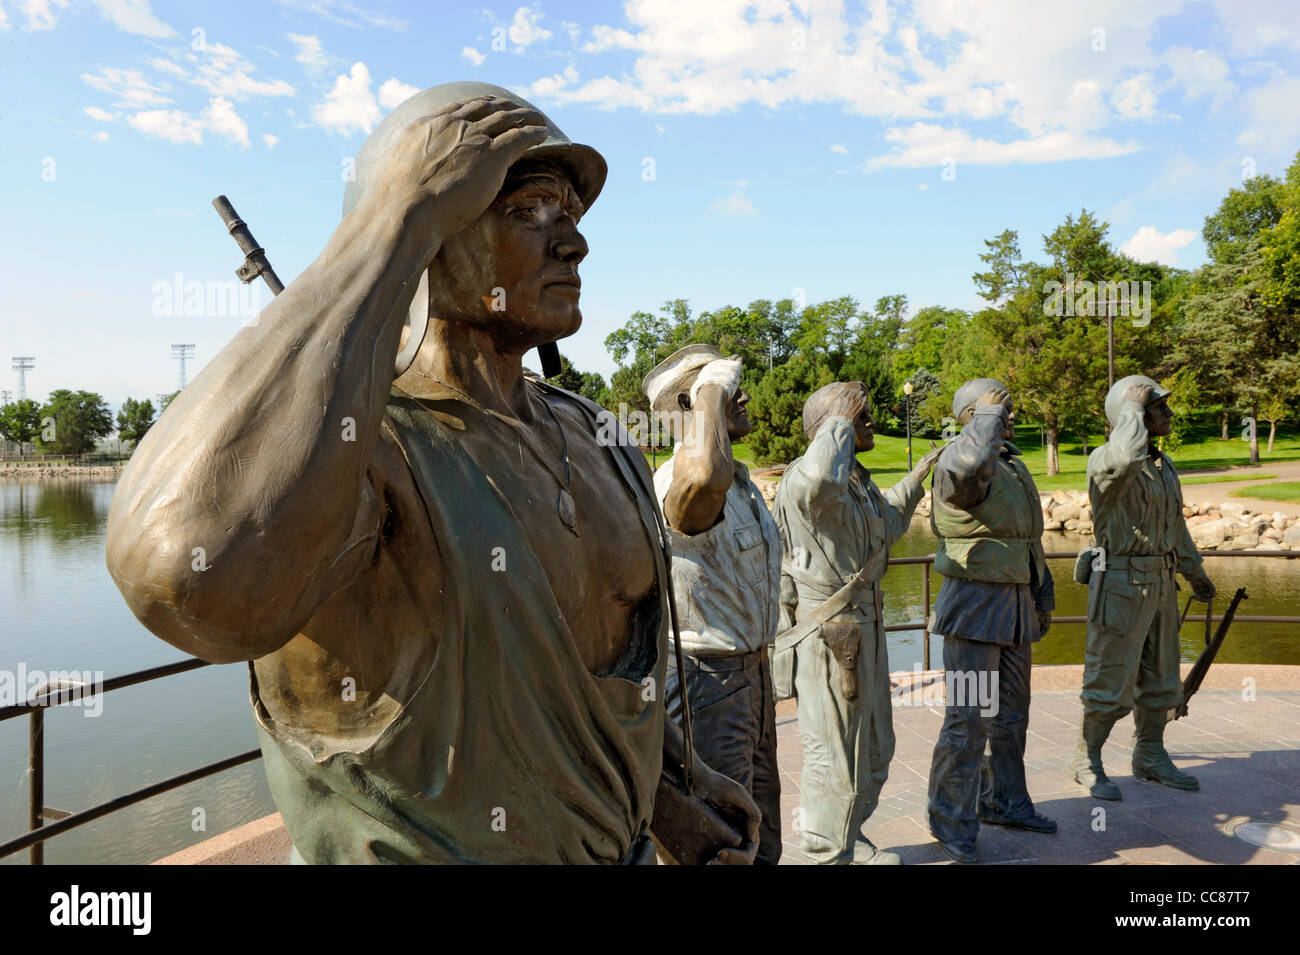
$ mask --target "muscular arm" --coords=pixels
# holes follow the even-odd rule
[[[181,649],[216,663],[251,659],[277,650],[305,625],[322,601],[371,559],[381,511],[367,475],[389,391],[403,319],[421,273],[446,237],[474,220],[492,201],[511,162],[546,134],[540,114],[481,96],[412,123],[391,148],[389,164],[333,235],[319,258],[263,311],[259,324],[243,329],[175,400],[140,445],[120,480],[108,519],[107,566],[134,613],[151,631]]]
[[[1090,484],[1096,487],[1100,497],[1105,498],[1134,478],[1142,469],[1148,455],[1149,436],[1144,423],[1144,407],[1138,400],[1126,400],[1123,404],[1116,424],[1107,442],[1090,456],[1087,470]]]
[[[262,312],[258,325],[244,328],[177,398],[142,443],[123,474],[110,511],[107,548],[109,570],[135,613],[151,631],[183,650],[215,662],[250,659],[278,649],[304,625],[319,604],[372,556],[379,509],[366,476],[390,386],[403,315],[429,251],[428,236],[415,236],[394,219],[366,216],[360,209],[341,224],[319,258]],[[347,417],[353,420],[355,440],[344,440]]]
[[[701,533],[717,523],[733,480],[734,467],[730,442],[727,431],[727,406],[731,398],[720,385],[706,385],[699,390],[681,449],[677,452],[672,474],[672,483],[664,499],[664,515],[669,525],[682,534],[691,535]]]
[[[958,509],[968,509],[977,505],[987,497],[998,459],[1004,447],[1008,412],[1002,404],[977,406],[970,421],[956,438],[950,443],[934,468],[933,490],[936,497]]]

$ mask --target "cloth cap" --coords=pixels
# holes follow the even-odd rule
[[[517,94],[488,83],[468,81],[442,84],[417,93],[401,103],[382,120],[366,140],[357,155],[353,170],[355,178],[346,184],[343,205],[343,215],[350,213],[381,170],[388,152],[401,132],[414,121],[430,116],[454,101],[485,95],[493,95],[511,102],[518,107],[537,108]],[[603,188],[607,174],[607,162],[593,147],[572,142],[550,119],[546,118],[547,137],[543,142],[528,149],[520,159],[544,159],[556,162],[570,174],[575,189],[586,208],[590,208]]]
[[[1127,390],[1134,385],[1151,385],[1152,389],[1148,403],[1152,403],[1171,394],[1169,390],[1163,388],[1155,381],[1149,377],[1141,375],[1131,375],[1119,380],[1112,385],[1105,400],[1105,413],[1108,421],[1112,427],[1116,425]]]
[[[649,399],[652,410],[662,412],[679,408],[677,399],[680,394],[688,393],[700,370],[712,361],[724,357],[716,346],[705,344],[691,344],[683,347],[661,362],[644,377],[642,388]]]
[[[954,395],[952,408],[954,417],[958,422],[966,409],[973,409],[976,403],[981,396],[993,388],[999,388],[1009,393],[1010,389],[1000,380],[989,378],[981,378],[968,381],[959,387]]]
[[[851,394],[856,393],[860,401],[853,409],[854,415],[870,401],[868,393],[861,380],[847,382],[833,382],[818,389],[805,402],[802,414],[803,428],[806,436],[811,440],[834,406]]]

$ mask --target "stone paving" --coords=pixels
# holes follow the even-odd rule
[[[1198,776],[1202,789],[1190,794],[1135,780],[1130,774],[1132,717],[1118,723],[1104,751],[1108,772],[1124,791],[1122,802],[1098,802],[1073,783],[1066,767],[1079,731],[1081,666],[1035,666],[1026,760],[1028,787],[1039,811],[1059,821],[1057,834],[1039,835],[990,826],[982,828],[976,847],[984,864],[1300,864],[1300,667],[1217,663],[1210,671],[1203,689],[1191,701],[1189,716],[1169,726],[1166,741],[1177,766]],[[878,807],[864,829],[875,845],[898,853],[905,864],[954,864],[928,833],[925,809],[930,759],[943,717],[942,705],[902,705],[896,700],[893,715],[898,748]],[[291,844],[276,813],[157,861],[161,864],[210,865],[285,864]],[[807,864],[791,827],[799,801],[801,754],[795,700],[778,704],[778,756],[782,777],[783,864]],[[1292,851],[1257,847],[1231,834],[1244,823],[1281,824]],[[942,686],[942,671],[894,674],[904,688],[916,681]],[[1104,810],[1105,829],[1093,829],[1096,809]],[[1246,680],[1255,688],[1254,700],[1243,698]]]
[[[1244,699],[1238,670],[1247,673],[1279,668],[1241,666],[1223,668],[1215,685],[1227,682],[1234,688],[1203,688],[1191,701],[1189,716],[1170,725],[1165,740],[1176,765],[1200,779],[1200,792],[1182,792],[1134,779],[1129,768],[1133,727],[1131,716],[1117,724],[1104,751],[1107,772],[1124,792],[1120,803],[1095,800],[1073,781],[1066,767],[1077,739],[1080,714],[1077,667],[1036,667],[1026,755],[1027,786],[1038,810],[1060,823],[1057,834],[1043,835],[985,825],[976,845],[982,864],[1192,864],[1201,863],[1300,864],[1300,689],[1272,686],[1260,679],[1253,701]],[[931,755],[943,719],[942,705],[902,705],[896,700],[893,715],[898,746],[878,808],[865,826],[865,833],[878,847],[899,853],[904,864],[953,863],[929,834],[925,809]],[[798,805],[802,754],[794,700],[778,704],[778,761],[781,769],[784,846],[782,864],[807,864],[791,827]],[[1293,851],[1257,847],[1230,834],[1244,822],[1285,824]],[[924,678],[942,681],[942,672],[931,671]],[[1104,830],[1093,827],[1104,818]]]

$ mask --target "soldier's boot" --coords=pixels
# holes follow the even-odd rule
[[[1171,788],[1187,791],[1199,790],[1199,783],[1196,778],[1177,769],[1171,760],[1163,743],[1163,738],[1167,721],[1167,711],[1150,709],[1139,705],[1133,710],[1136,727],[1132,766],[1134,776],[1138,779],[1157,782]]]
[[[1080,738],[1070,765],[1075,782],[1087,788],[1092,796],[1099,799],[1117,801],[1122,799],[1122,794],[1118,786],[1108,778],[1103,769],[1101,753],[1114,721],[1085,712],[1082,723]]]

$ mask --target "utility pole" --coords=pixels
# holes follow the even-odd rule
[[[173,358],[179,360],[179,381],[178,390],[183,390],[186,386],[187,382],[186,371],[186,359],[194,357],[195,344],[172,344],[171,349]]]
[[[34,369],[35,365],[35,358],[32,356],[14,356],[12,359],[13,364],[12,369],[18,373],[18,401],[26,400],[27,396],[26,385],[26,372]]]

